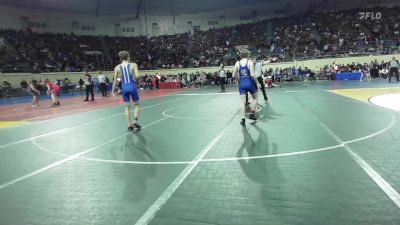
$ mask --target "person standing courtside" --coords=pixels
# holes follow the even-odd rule
[[[24,78],[20,83],[21,89],[22,87],[23,94],[29,94],[28,88],[28,84],[25,80]]]
[[[100,75],[98,77],[98,81],[100,85],[101,91],[103,97],[107,97],[107,91],[106,82],[106,78],[101,72]]]
[[[91,101],[95,101],[94,97],[93,88],[93,83],[91,75],[88,73],[87,72],[83,78],[84,83],[86,88],[86,99],[83,101],[89,101],[89,94],[90,92],[91,98],[90,102]]]
[[[36,80],[32,80],[32,81],[28,87],[29,87],[28,89],[30,93],[32,96],[32,107],[36,107],[39,106],[39,100],[40,92],[39,88],[40,86],[37,82]]]
[[[3,81],[3,85],[2,89],[6,98],[10,98],[10,97],[9,93],[12,87],[12,86],[5,78]]]
[[[389,73],[389,83],[391,82],[391,78],[393,74],[395,75],[397,83],[398,81],[399,83],[399,67],[400,65],[398,59],[397,61],[395,57],[393,57],[391,61],[389,61],[390,72]]]
[[[221,65],[221,68],[218,74],[219,76],[219,81],[221,88],[221,92],[225,92],[225,87],[226,73],[224,69],[224,67],[225,66]]]

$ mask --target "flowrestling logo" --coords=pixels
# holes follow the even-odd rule
[[[382,13],[380,12],[359,12],[359,19],[362,20],[380,20],[382,17]]]

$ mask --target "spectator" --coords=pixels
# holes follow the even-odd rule
[[[24,94],[28,94],[29,93],[28,90],[28,83],[24,80],[26,79],[23,79],[20,84],[20,88],[21,87]]]
[[[97,93],[99,88],[98,89],[99,85],[99,82],[97,78],[96,77],[92,79],[92,83],[94,91]]]
[[[12,86],[5,78],[3,81],[2,88],[3,94],[6,98],[10,98],[10,97],[9,93],[12,87]]]
[[[390,71],[389,78],[389,82],[391,82],[391,77],[394,75],[396,77],[396,81],[399,82],[399,69],[400,65],[398,59],[397,61],[395,57],[394,56],[390,62],[389,61]]]
[[[364,64],[364,66],[362,68],[362,76],[360,81],[364,80],[362,79],[364,78],[368,80],[366,81],[371,81],[370,69],[368,65],[369,64]]]
[[[84,82],[82,78],[81,77],[78,83],[79,83],[79,92],[83,91],[82,90],[82,89]]]
[[[107,97],[107,91],[106,82],[106,78],[101,72],[100,75],[98,77],[98,81],[100,85],[101,91],[103,97]]]
[[[389,71],[386,66],[382,68],[383,69],[379,71],[380,77],[384,78],[382,79],[387,79],[389,72]]]

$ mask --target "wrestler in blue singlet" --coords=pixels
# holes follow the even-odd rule
[[[122,75],[121,82],[122,94],[124,102],[129,103],[131,98],[133,102],[137,102],[139,101],[139,97],[136,86],[133,76],[130,71],[130,64],[121,63],[120,65],[121,77]]]

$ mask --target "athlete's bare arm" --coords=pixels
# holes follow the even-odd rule
[[[251,60],[248,61],[248,62],[250,73],[251,78],[256,82],[257,82],[257,79],[254,68],[254,62]]]
[[[276,57],[272,57],[272,58],[267,59],[269,60],[263,61],[262,60],[262,65],[268,64],[274,62],[272,61],[276,61],[278,59]]]
[[[267,61],[262,61],[261,64],[262,66],[270,63],[272,61],[270,60],[265,60]]]
[[[233,76],[237,77],[238,75],[238,62],[236,62],[233,72]]]
[[[50,95],[51,89],[49,84],[46,85],[47,89],[47,94]]]
[[[139,77],[138,67],[136,63],[130,63],[131,65],[131,71],[130,71],[133,76],[134,79],[140,78]]]
[[[117,83],[118,82],[117,79],[120,75],[120,70],[119,66],[116,66],[114,70],[114,79],[111,93],[113,94],[111,95],[115,95],[115,91]]]

